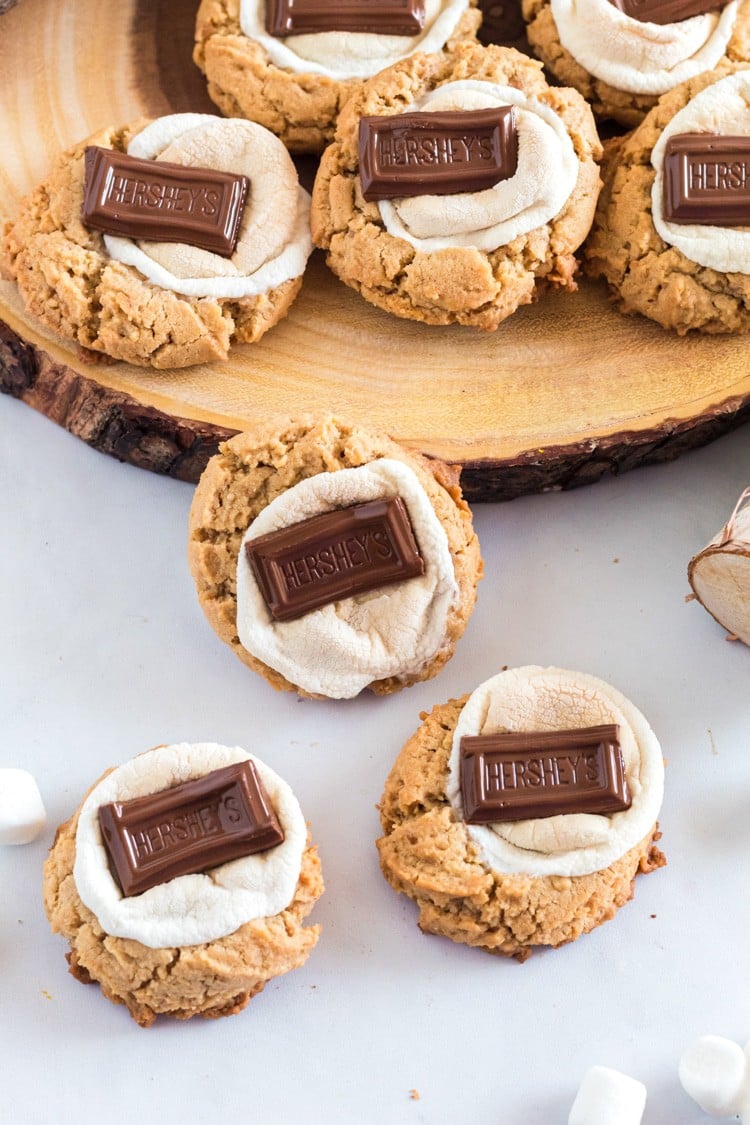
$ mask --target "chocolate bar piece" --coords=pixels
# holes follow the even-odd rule
[[[460,780],[465,822],[475,824],[549,817],[565,813],[607,813],[626,810],[631,804],[625,775],[617,725],[610,724],[570,731],[503,733],[461,738],[460,747]]]
[[[85,151],[84,196],[81,215],[84,225],[93,229],[137,239],[186,243],[228,258],[234,252],[249,186],[249,178],[237,174],[152,160],[141,160],[115,150],[90,145]]]
[[[418,35],[424,26],[425,18],[424,0],[266,0],[266,29],[271,36],[284,37],[295,34],[337,31],[412,36]]]
[[[665,148],[664,171],[664,218],[679,224],[703,224],[732,227],[750,224],[750,136],[725,136],[714,134],[687,133],[670,136]]]
[[[284,834],[253,763],[248,760],[216,770],[200,778],[148,796],[102,806],[99,810],[99,825],[115,874],[125,897],[136,895],[178,876],[206,871],[232,860],[272,848],[284,840]]]
[[[626,15],[636,20],[661,25],[665,25],[680,22],[694,16],[724,8],[730,0],[610,0],[614,5]]]
[[[513,106],[501,106],[477,111],[420,112],[361,117],[359,131],[359,163],[362,194],[367,201],[428,194],[438,195],[480,191],[514,175],[517,168],[517,133]]]
[[[279,621],[293,620],[321,606],[361,593],[423,574],[425,569],[404,502],[399,496],[391,499],[360,504],[322,514],[249,541],[245,544],[246,556],[273,619]]]

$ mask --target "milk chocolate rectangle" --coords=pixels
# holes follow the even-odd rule
[[[680,224],[703,224],[721,226],[750,226],[750,136],[724,136],[716,134],[685,133],[670,137],[665,147],[664,168],[664,217],[669,221]]]
[[[367,201],[426,194],[442,195],[482,190],[513,176],[517,167],[517,134],[513,106],[499,107],[474,111],[419,112],[361,118],[359,130],[359,165],[362,194]]]
[[[89,146],[85,152],[85,173],[82,221],[89,228],[132,238],[185,243],[228,257],[234,252],[249,186],[247,176],[153,160],[141,160],[111,149]]]
[[[266,29],[271,36],[282,37],[297,34],[336,31],[412,36],[419,34],[425,23],[425,0],[266,0]]]
[[[200,778],[145,797],[104,805],[99,810],[100,829],[115,873],[125,897],[136,895],[178,876],[203,872],[234,859],[270,849],[283,841],[284,833],[252,761],[248,760],[216,770]]]
[[[323,514],[249,541],[245,545],[246,556],[273,620],[287,621],[300,617],[312,610],[335,601],[423,574],[424,566],[404,502],[400,497],[365,503]]]
[[[725,7],[729,0],[611,0],[614,6],[630,17],[641,22],[647,22],[659,25],[665,25],[680,22],[689,18]]]
[[[611,813],[629,808],[631,801],[628,791],[617,726],[610,724],[571,731],[506,733],[461,738],[460,747],[460,779],[465,821],[476,824],[548,817],[564,813]]]

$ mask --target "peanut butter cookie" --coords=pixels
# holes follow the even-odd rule
[[[378,842],[382,872],[391,885],[417,902],[421,930],[525,961],[536,946],[557,946],[576,939],[610,918],[632,897],[634,877],[666,863],[655,842],[659,837],[655,821],[661,801],[663,765],[658,743],[640,712],[610,686],[588,675],[530,666],[499,674],[468,696],[435,707],[402,750],[386,782],[380,808],[384,836]],[[460,777],[461,738],[497,732],[569,731],[604,722],[619,724],[631,801],[630,809],[610,816],[573,813],[549,816],[532,811],[528,820],[466,823]],[[534,763],[509,760],[495,778],[504,800],[570,790],[580,759],[548,751]]]
[[[334,142],[324,153],[313,191],[312,227],[315,244],[326,249],[329,267],[370,302],[396,315],[432,324],[461,324],[493,330],[521,305],[532,302],[546,284],[575,290],[576,250],[590,229],[600,185],[598,165],[601,149],[590,109],[576,91],[548,87],[539,64],[513,49],[475,46],[460,49],[451,55],[417,55],[381,73],[353,95],[341,115]],[[475,190],[470,181],[474,160],[464,159],[467,189],[441,195],[425,194],[367,200],[363,193],[358,145],[361,118],[417,112],[425,122],[428,113],[485,110],[512,105],[518,141],[516,170],[487,189]],[[395,163],[425,171],[445,159],[455,170],[463,145],[468,153],[473,138],[457,136],[448,148],[407,147],[394,153]]]
[[[244,116],[274,131],[292,152],[320,152],[332,138],[338,114],[350,94],[368,77],[406,55],[423,50],[452,50],[459,44],[473,41],[482,18],[473,0],[426,0],[424,26],[417,36],[331,31],[281,37],[269,35],[266,24],[266,4],[261,0],[202,0],[197,18],[194,60],[207,77],[209,95],[226,116]]]
[[[586,247],[587,273],[607,279],[624,313],[637,312],[682,335],[692,330],[710,334],[745,332],[750,329],[750,232],[741,223],[716,225],[709,221],[673,222],[666,215],[664,200],[664,164],[666,147],[672,137],[710,132],[717,143],[722,135],[750,135],[750,68],[746,65],[725,63],[714,72],[703,74],[665,95],[634,132],[609,144],[604,167],[605,184],[592,233]],[[728,204],[741,190],[742,176],[719,193]],[[711,176],[717,167],[716,158],[706,171]]]
[[[194,864],[186,875],[168,871],[163,881],[128,898],[114,876],[97,813],[105,803],[118,802],[125,811],[137,798],[173,795],[174,807],[141,814],[136,824],[121,813],[130,841],[128,850],[133,866],[176,863],[189,845],[196,852],[238,817],[237,788],[209,790],[213,776],[252,758],[242,750],[208,743],[160,746],[103,775],[90,790],[75,815],[60,826],[44,869],[44,904],[52,929],[68,940],[70,972],[83,983],[97,982],[108,1000],[125,1005],[140,1026],[149,1027],[160,1013],[185,1020],[195,1015],[214,1018],[239,1012],[271,979],[303,964],[318,941],[320,927],[302,924],[324,890],[319,861],[297,802],[286,783],[256,759],[251,759],[265,788],[264,797],[280,823],[284,839],[272,849],[207,868]],[[179,785],[198,779],[204,783],[200,801],[180,807]]]
[[[28,311],[51,329],[86,349],[134,364],[162,369],[226,360],[232,342],[255,342],[285,315],[300,288],[311,245],[308,220],[309,197],[299,186],[295,166],[275,136],[249,121],[226,121],[209,115],[179,114],[118,129],[104,129],[63,155],[47,180],[23,201],[18,216],[6,225],[3,247],[7,272],[15,279]],[[143,180],[121,178],[122,198],[171,209],[169,215],[190,205],[190,195],[158,194],[159,162],[242,173],[254,182],[242,215],[236,248],[229,258],[179,241],[168,242],[118,236],[88,227],[81,216],[86,170],[85,150],[92,145],[154,163],[154,195],[148,196]]]
[[[750,0],[733,0],[722,9],[670,24],[645,23],[630,16],[608,0],[523,0],[522,8],[532,49],[558,81],[575,88],[587,99],[597,117],[610,118],[630,128],[638,125],[660,97],[678,85],[727,61],[750,60]]]
[[[469,509],[461,495],[457,471],[404,449],[391,440],[331,418],[272,419],[228,441],[208,465],[197,488],[190,514],[188,558],[202,608],[213,628],[242,661],[276,687],[318,697],[349,698],[366,688],[383,695],[435,675],[450,657],[473,609],[482,563]],[[302,610],[292,619],[278,618],[263,574],[259,575],[249,561],[247,547],[280,532],[292,537],[290,549],[280,548],[271,578],[272,593]],[[381,509],[383,502],[396,499],[403,505],[421,564],[407,574],[401,568],[402,550]],[[297,529],[328,512],[350,512],[362,531],[307,532],[296,542]],[[385,583],[380,580],[379,563],[396,568]]]

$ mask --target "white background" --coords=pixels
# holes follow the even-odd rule
[[[675,1071],[680,1052],[695,1035],[712,1032],[742,1041],[749,1037],[750,847],[750,651],[725,635],[697,603],[685,604],[687,561],[721,526],[750,476],[750,433],[746,428],[669,466],[647,469],[583,489],[474,509],[487,568],[476,611],[453,660],[437,679],[384,700],[366,696],[350,703],[305,702],[275,692],[238,662],[204,622],[185,561],[185,537],[192,488],[115,462],[91,450],[18,402],[0,399],[0,765],[29,768],[37,777],[49,812],[49,828],[32,846],[0,849],[0,1120],[12,1125],[228,1122],[477,1125],[564,1125],[580,1079],[594,1062],[613,1066],[644,1080],[650,1092],[643,1125],[694,1125],[708,1120],[681,1091]],[[524,965],[419,933],[413,903],[393,892],[380,876],[374,842],[380,830],[375,806],[391,764],[425,708],[470,690],[502,667],[528,662],[582,669],[612,682],[643,710],[660,738],[668,765],[662,841],[670,866],[636,882],[636,898],[608,923],[569,947],[537,953]],[[266,760],[293,785],[319,846],[328,890],[312,915],[324,927],[321,941],[304,968],[269,984],[242,1014],[217,1021],[160,1021],[149,1031],[66,973],[65,942],[48,930],[40,900],[41,866],[56,825],[71,814],[87,786],[105,769],[157,743],[208,740],[242,745]]]

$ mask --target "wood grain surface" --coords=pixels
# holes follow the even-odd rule
[[[460,328],[440,329],[397,320],[368,305],[334,278],[316,253],[290,316],[256,345],[236,348],[227,364],[160,372],[92,359],[42,328],[25,313],[12,282],[0,282],[0,389],[18,397],[102,451],[137,465],[194,481],[220,440],[261,415],[329,410],[388,432],[405,444],[462,465],[465,490],[473,499],[504,499],[541,489],[572,487],[649,462],[670,459],[750,418],[750,383],[746,339],[676,338],[641,318],[624,318],[610,305],[605,288],[585,282],[577,294],[554,294],[515,314],[493,335]],[[22,195],[43,178],[56,154],[101,126],[176,111],[212,111],[201,75],[190,59],[195,4],[170,0],[23,0],[4,16],[0,41],[0,118],[0,221],[13,214]],[[516,5],[487,8],[484,37],[523,46],[523,27]]]

